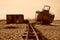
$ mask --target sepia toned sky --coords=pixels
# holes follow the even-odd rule
[[[41,9],[45,6],[43,5],[47,5],[51,6],[51,8],[50,12],[53,14],[55,14],[55,20],[60,20],[60,0],[0,0],[0,19],[6,19],[6,14],[11,14],[9,13],[14,14],[24,14],[24,18],[27,19],[35,19],[35,16],[36,12],[35,14],[36,10],[43,10]]]

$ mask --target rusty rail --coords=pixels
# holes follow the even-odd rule
[[[34,27],[34,24],[30,24],[32,23],[28,24],[28,27],[27,27],[23,37],[24,39],[25,40],[49,40],[44,36],[43,35],[40,31],[37,31],[39,30]]]

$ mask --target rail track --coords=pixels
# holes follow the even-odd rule
[[[29,23],[27,28],[26,26],[25,34],[24,32],[23,39],[26,40],[49,40],[44,36],[43,35],[39,30],[34,27],[34,23],[30,23]]]
[[[27,25],[24,34],[23,34],[23,40],[49,40],[45,36],[43,36],[43,34],[37,29],[33,26],[36,25],[34,23],[28,23],[28,26]],[[14,26],[14,25],[10,25],[10,26]],[[16,27],[12,27],[12,29]],[[10,27],[7,27],[10,28]],[[5,28],[5,29],[7,29]],[[8,26],[8,25],[7,26]],[[16,25],[15,26],[16,26]]]

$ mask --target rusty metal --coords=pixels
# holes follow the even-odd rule
[[[24,15],[20,14],[9,14],[11,15],[6,15],[7,21],[6,19],[7,23],[8,24],[19,23],[23,23],[24,21]]]
[[[44,36],[43,35],[40,31],[37,31],[39,30],[34,27],[34,24],[30,24],[29,22],[27,29],[26,27],[27,32],[26,30],[23,36],[23,39],[26,40],[49,40]]]
[[[39,10],[35,12],[38,14],[36,20],[37,22],[41,22],[43,24],[49,24],[53,22],[55,15],[50,13],[49,10],[50,12],[50,6],[44,6],[43,10],[41,11],[39,11]],[[46,7],[47,7],[47,8],[46,9]]]

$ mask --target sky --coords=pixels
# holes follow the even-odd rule
[[[50,12],[53,14],[55,14],[55,20],[60,20],[60,0],[0,0],[0,19],[6,19],[6,15],[9,14],[24,14],[24,18],[27,19],[35,19],[35,15],[37,10],[43,10],[41,9],[45,6],[43,5],[47,5],[51,6],[51,8]]]

